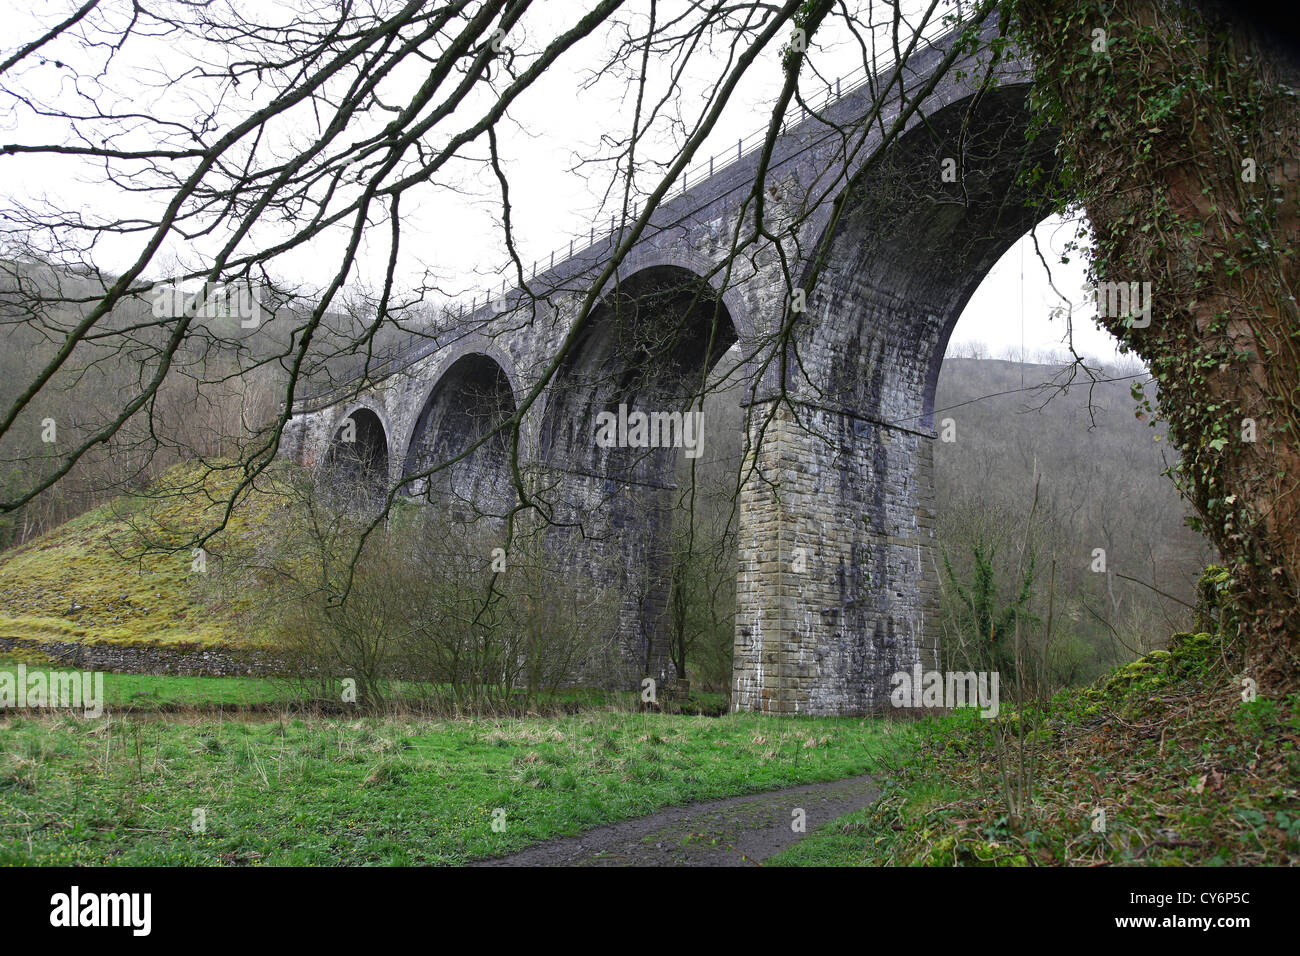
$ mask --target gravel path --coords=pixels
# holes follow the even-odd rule
[[[557,838],[512,855],[471,864],[480,866],[753,866],[791,845],[821,825],[874,801],[881,791],[873,777],[865,776],[667,809],[658,813],[590,830],[576,836]],[[805,811],[806,833],[795,832],[791,825],[795,808]]]

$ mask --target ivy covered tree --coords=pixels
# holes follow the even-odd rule
[[[1300,317],[1297,242],[1300,237],[1300,113],[1296,103],[1296,64],[1224,6],[1142,0],[1011,0],[1006,6],[1017,43],[1032,56],[1036,75],[1034,103],[1042,126],[1060,131],[1059,166],[1054,183],[1058,205],[1083,205],[1093,232],[1092,278],[1099,283],[1150,283],[1151,315],[1099,310],[1099,321],[1150,367],[1159,395],[1139,397],[1146,411],[1158,410],[1182,456],[1174,476],[1230,568],[1236,627],[1249,671],[1274,694],[1300,687]]]

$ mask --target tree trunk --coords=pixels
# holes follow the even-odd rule
[[[1017,0],[1012,7],[1016,37],[1035,62],[1035,95],[1062,137],[1060,199],[1084,205],[1095,237],[1093,279],[1102,282],[1151,282],[1150,315],[1103,315],[1101,322],[1149,365],[1157,382],[1159,409],[1183,458],[1176,478],[1233,573],[1226,633],[1242,636],[1247,672],[1266,694],[1281,694],[1300,687],[1300,311],[1297,306],[1300,181],[1295,145],[1300,139],[1300,115],[1293,90],[1296,69],[1250,31],[1196,6],[1126,0],[1100,5],[1072,0]]]

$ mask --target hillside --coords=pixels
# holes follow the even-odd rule
[[[840,818],[770,864],[811,866],[879,865],[1084,866],[1293,866],[1300,862],[1300,800],[1294,784],[1300,771],[1300,702],[1294,694],[1282,700],[1242,700],[1239,650],[1216,633],[1176,634],[1169,645],[1100,678],[1094,686],[1066,691],[1046,703],[1004,708],[998,720],[981,721],[970,708],[922,726],[923,743],[894,771],[881,800],[869,808]]]
[[[1189,630],[1200,570],[1215,559],[1212,549],[1186,523],[1188,508],[1165,471],[1179,461],[1162,428],[1136,416],[1131,386],[1147,378],[1139,367],[1098,369],[1095,379],[1062,366],[948,357],[938,380],[934,414],[940,575],[944,598],[944,646],[948,664],[961,668],[977,663],[961,651],[973,638],[962,626],[954,592],[976,580],[977,550],[994,569],[1000,603],[1009,600],[1022,547],[1033,578],[1025,614],[1050,688],[1089,682],[1107,669],[1165,645],[1169,634]]]
[[[262,636],[246,626],[253,607],[251,589],[217,583],[224,557],[246,554],[274,532],[273,524],[283,507],[274,478],[260,481],[256,492],[243,496],[223,532],[207,543],[203,560],[197,563],[190,536],[212,527],[222,519],[223,499],[236,487],[237,475],[188,463],[172,467],[142,495],[123,496],[63,524],[43,536],[0,557],[0,638],[46,641],[85,641],[114,644],[257,644]]]
[[[937,390],[934,415],[936,431],[948,417],[955,425],[955,442],[935,442],[937,491],[940,518],[951,531],[953,514],[973,505],[1025,516],[1039,475],[1040,509],[1058,516],[1061,531],[1077,548],[1077,562],[1090,564],[1093,547],[1107,549],[1108,566],[1149,581],[1165,580],[1163,588],[1188,601],[1194,597],[1196,580],[1209,555],[1201,538],[1186,526],[1187,506],[1164,471],[1178,461],[1177,452],[1167,443],[1164,429],[1136,416],[1130,385],[1147,377],[1133,369],[1106,368],[1097,377],[1118,380],[1093,382],[1079,372],[1071,379],[1060,366],[991,360],[945,359]]]

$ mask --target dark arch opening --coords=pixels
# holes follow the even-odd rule
[[[382,421],[374,411],[364,407],[355,409],[339,423],[323,461],[329,487],[346,500],[371,505],[386,493],[389,479],[389,459],[387,435]]]
[[[802,342],[828,358],[829,372],[819,382],[796,382],[836,407],[883,412],[885,423],[921,431],[932,429],[934,391],[949,336],[970,297],[1002,254],[1052,210],[1044,196],[1021,177],[1036,166],[1052,167],[1055,138],[1049,131],[1027,141],[1030,118],[1026,85],[1008,84],[961,99],[929,115],[894,143],[850,194],[845,215],[836,227],[829,264],[812,296],[833,302],[832,321],[803,331]],[[945,169],[953,170],[953,182],[945,180]]]
[[[704,390],[704,377],[738,339],[734,322],[715,290],[689,270],[671,265],[648,268],[622,281],[596,310],[549,389],[540,443],[542,461],[582,469],[615,480],[635,480],[658,484],[669,482],[677,459],[677,447],[635,448],[623,442],[607,447],[596,442],[598,419],[604,412],[620,416],[620,405],[633,412],[670,414],[685,411]]]
[[[710,378],[738,338],[736,325],[717,292],[689,269],[656,265],[622,280],[595,312],[550,386],[539,437],[539,457],[547,472],[542,496],[554,507],[553,553],[581,550],[580,564],[593,569],[593,585],[616,591],[620,597],[620,661],[606,661],[608,670],[636,677],[668,674],[670,613],[669,598],[675,569],[674,518],[684,496],[677,484],[681,463],[708,454],[711,430],[700,404],[715,388]]]
[[[515,499],[509,472],[510,433],[506,430],[493,431],[515,414],[515,402],[510,380],[500,365],[487,354],[475,353],[458,358],[445,372],[430,393],[416,421],[403,465],[403,477],[412,480],[408,488],[412,495],[440,503],[465,518],[504,515]],[[487,440],[466,455],[468,449],[487,435]],[[437,468],[432,474],[416,477]]]

